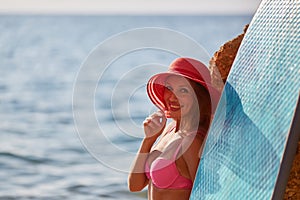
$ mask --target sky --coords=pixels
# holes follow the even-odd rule
[[[213,14],[218,15],[233,15],[254,14],[260,3],[262,0],[0,0],[0,14],[19,14],[17,13],[26,14],[137,14],[170,15],[175,14],[194,15],[198,14],[199,15]]]

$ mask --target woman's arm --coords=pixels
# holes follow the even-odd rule
[[[142,142],[140,148],[134,161],[133,164],[131,171],[128,177],[128,186],[130,191],[133,192],[140,191],[148,184],[148,180],[149,181],[144,172],[145,170],[145,164],[147,160],[148,155],[151,149],[151,148],[155,141],[155,138],[151,138],[149,139],[145,138]]]
[[[140,148],[134,161],[130,172],[128,178],[128,184],[129,190],[133,192],[142,190],[148,183],[148,179],[145,174],[145,169],[144,171],[146,160],[147,162],[148,155],[152,147],[156,140],[163,131],[166,123],[166,119],[164,115],[165,114],[160,111],[159,111],[146,118],[146,119],[143,123],[144,127],[145,137],[142,142]]]

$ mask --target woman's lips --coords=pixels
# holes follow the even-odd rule
[[[179,105],[175,105],[171,104],[167,107],[169,107],[169,111],[174,111],[172,112],[177,111],[181,109],[181,106]]]

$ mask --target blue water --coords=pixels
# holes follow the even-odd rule
[[[113,35],[133,28],[154,27],[168,28],[185,34],[193,39],[203,46],[211,56],[225,42],[235,37],[241,33],[244,25],[250,22],[252,16],[163,16],[24,16],[17,16],[1,15],[0,20],[0,122],[0,199],[131,199],[146,199],[146,192],[136,193],[129,193],[127,189],[127,173],[119,167],[111,167],[107,160],[103,163],[93,157],[80,141],[73,118],[72,105],[73,88],[80,66],[88,55],[97,45]],[[142,133],[125,134],[121,124],[128,124],[128,119],[122,119],[122,112],[115,116],[110,110],[110,97],[106,95],[115,88],[115,82],[133,67],[148,62],[168,64],[175,56],[150,50],[123,56],[115,62],[109,77],[96,91],[95,112],[99,122],[107,135],[103,141],[94,141],[100,145],[109,161],[117,166],[122,165],[116,161],[122,161],[127,167],[138,147]],[[141,76],[143,72],[135,71],[135,78],[130,82],[124,82],[123,89],[118,89],[125,95],[118,95],[115,107],[130,113],[131,122],[138,128],[143,119],[153,108],[148,100],[142,84],[133,92],[129,100],[125,98],[126,90],[137,81],[141,82]],[[112,150],[112,146],[122,149],[128,153],[117,153]],[[92,131],[87,124],[86,131]]]

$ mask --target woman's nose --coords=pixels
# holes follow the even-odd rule
[[[169,97],[169,100],[172,101],[177,101],[178,100],[176,94],[172,92]]]

